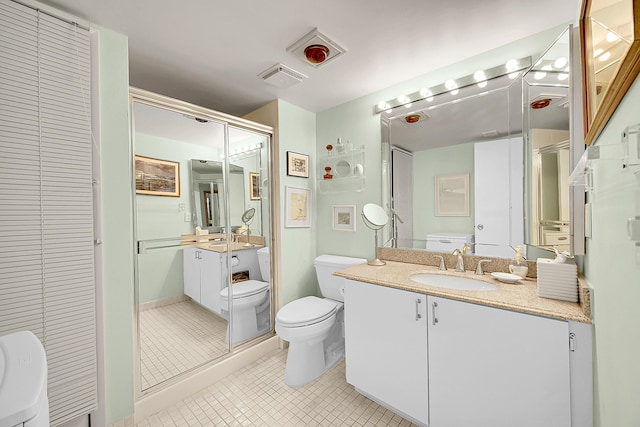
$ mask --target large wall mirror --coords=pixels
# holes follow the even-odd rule
[[[530,219],[529,204],[535,190],[531,185],[530,151],[524,149],[529,123],[523,133],[523,93],[526,98],[525,105],[531,104],[529,97],[539,98],[543,95],[552,98],[549,102],[562,107],[557,115],[551,114],[545,119],[536,117],[536,126],[542,129],[561,129],[566,133],[563,140],[569,147],[568,122],[570,98],[567,93],[567,81],[571,59],[566,43],[563,55],[565,63],[557,62],[554,69],[564,73],[561,80],[545,91],[542,86],[522,87],[527,84],[522,72],[540,66],[538,59],[548,49],[548,44],[519,61],[528,65],[515,72],[507,67],[508,57],[493,68],[505,67],[500,75],[481,84],[476,82],[412,103],[410,107],[400,106],[381,112],[381,123],[383,171],[383,204],[392,219],[390,226],[385,229],[385,246],[450,252],[469,243],[471,248],[467,253],[483,256],[512,257],[514,246],[525,243],[543,247],[542,241],[530,242],[531,227],[525,225]],[[569,192],[568,180],[571,169],[568,165],[555,173],[562,176],[555,186],[558,212],[561,198],[557,193]],[[564,151],[545,156],[545,165],[553,163],[549,158],[554,156],[564,158]],[[556,213],[544,221],[561,221]],[[553,233],[549,231],[544,235],[549,242]],[[549,64],[545,62],[542,66],[546,71]],[[560,235],[555,236],[560,241],[564,241]],[[528,77],[536,72],[528,71]],[[553,118],[554,122],[544,122]]]
[[[271,225],[271,199],[269,191],[271,128],[131,88],[133,131],[133,151],[136,174],[135,210],[136,270],[135,293],[138,348],[136,388],[138,396],[151,392],[185,373],[216,361],[273,335],[273,288],[269,277],[274,256],[268,248],[273,232]],[[255,303],[248,308],[236,301],[250,294]]]

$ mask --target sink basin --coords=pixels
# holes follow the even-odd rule
[[[493,284],[483,281],[470,278],[436,274],[423,273],[412,275],[410,278],[412,281],[423,284],[451,289],[462,290],[490,291],[499,289],[499,287]]]

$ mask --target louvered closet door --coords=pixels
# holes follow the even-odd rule
[[[96,409],[96,341],[93,251],[92,146],[90,124],[90,55],[88,31],[43,13],[37,12],[8,0],[0,0],[0,23],[2,35],[0,43],[0,109],[1,113],[0,134],[0,281],[0,334],[26,329],[32,330],[44,343],[48,364],[48,384],[51,424],[56,425]]]

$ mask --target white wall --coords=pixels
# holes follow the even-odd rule
[[[620,160],[597,160],[591,162],[594,174],[594,185],[590,197],[592,205],[592,238],[587,240],[587,254],[584,260],[586,278],[594,291],[593,308],[594,331],[595,427],[636,427],[640,425],[640,316],[640,249],[627,237],[626,224],[628,218],[640,215],[640,166],[623,168]],[[621,133],[626,126],[640,123],[640,81],[636,80],[599,138],[595,141],[595,145],[619,144]]]

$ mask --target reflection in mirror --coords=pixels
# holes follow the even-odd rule
[[[594,118],[602,101],[619,69],[623,59],[634,41],[633,0],[591,0],[589,4],[589,20],[585,23],[587,27],[589,50],[592,54],[587,57],[587,87],[589,91],[588,102],[588,111],[590,122]]]
[[[525,240],[527,244],[549,250],[555,246],[562,250],[570,251],[570,224],[571,220],[569,176],[571,172],[570,151],[570,105],[569,87],[571,72],[569,63],[571,31],[569,27],[524,76],[523,81],[524,106],[525,146],[526,191]]]
[[[386,184],[384,204],[391,213],[391,225],[385,237],[388,246],[451,252],[469,244],[472,252],[484,256],[513,256],[512,246],[523,243],[522,216],[522,185],[521,96],[520,73],[508,72],[505,66],[503,75],[484,82],[481,86],[476,84],[413,103],[410,110],[400,108],[381,114],[383,142],[383,174]],[[470,185],[457,188],[450,194],[446,188],[436,188],[436,183],[456,182],[455,177],[469,178]],[[470,209],[457,209],[458,204]],[[454,205],[446,201],[456,200]]]
[[[268,187],[260,188],[260,197],[255,198],[249,174],[268,180],[269,135],[248,129],[237,128],[222,121],[198,118],[176,106],[174,110],[157,106],[145,94],[133,97],[134,154],[179,163],[182,187],[178,198],[136,193],[134,202],[138,251],[136,259],[136,292],[139,352],[137,390],[144,392],[167,380],[226,355],[236,347],[249,345],[271,332],[271,290],[269,281],[270,255],[268,251],[259,254],[268,240],[269,208]],[[246,310],[235,302],[249,291],[255,303]],[[250,211],[255,213],[250,222],[243,214]],[[216,112],[208,112],[209,117],[217,117]],[[263,263],[266,267],[264,276],[261,270]],[[258,261],[266,255],[266,262]]]

